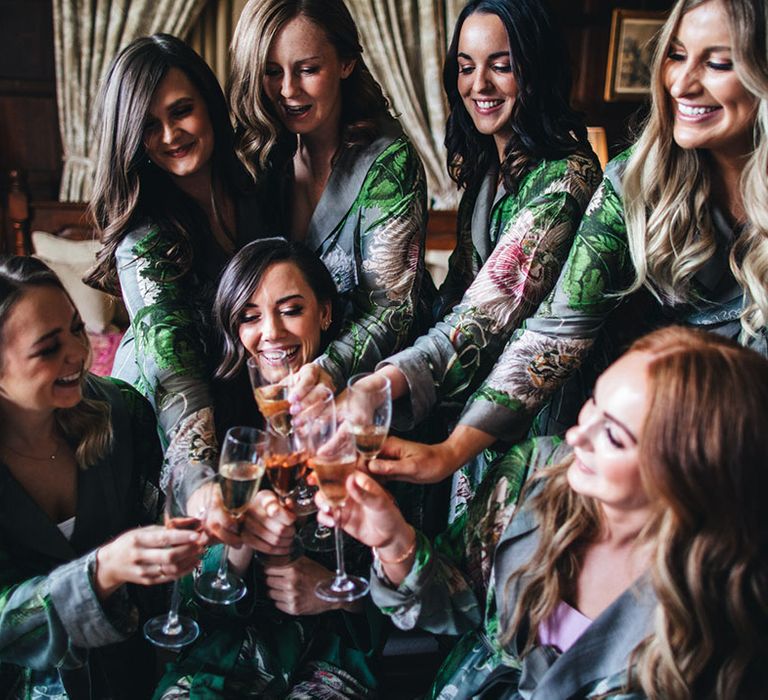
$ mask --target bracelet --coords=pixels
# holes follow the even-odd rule
[[[413,542],[404,553],[395,559],[390,560],[381,558],[377,547],[373,547],[373,552],[376,559],[383,564],[390,565],[400,564],[407,560],[413,553],[415,551],[418,538],[414,529],[411,525],[411,529],[414,535],[414,539]]]

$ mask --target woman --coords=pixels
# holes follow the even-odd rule
[[[357,27],[342,0],[249,0],[239,20],[232,45],[231,108],[237,123],[239,155],[257,182],[265,185],[278,205],[276,230],[289,232],[289,239],[303,241],[328,267],[345,305],[339,334],[308,371],[338,391],[352,373],[372,369],[378,361],[404,346],[411,336],[419,305],[426,315],[432,297],[428,274],[423,285],[426,211],[426,187],[422,164],[414,149],[388,111],[387,101],[362,59]]]
[[[451,109],[446,136],[449,172],[464,192],[458,214],[458,242],[450,261],[448,277],[440,290],[439,322],[410,348],[386,360],[378,368],[392,382],[393,398],[403,398],[394,414],[402,418],[397,427],[408,427],[423,420],[440,405],[454,404],[454,414],[489,373],[511,335],[550,292],[558,276],[587,203],[599,181],[599,167],[588,145],[583,120],[569,106],[571,83],[565,43],[550,12],[539,0],[472,0],[459,14],[444,70],[444,86]],[[461,483],[455,484],[453,510],[462,507],[470,480],[474,488],[482,476],[485,462],[481,459],[465,468]],[[482,419],[494,419],[489,410]]]
[[[159,34],[135,40],[114,59],[103,84],[98,103],[100,119],[100,156],[90,208],[104,246],[88,283],[123,295],[132,323],[119,349],[112,373],[136,386],[152,403],[158,415],[164,447],[173,442],[169,460],[189,459],[211,463],[216,456],[210,388],[210,311],[216,283],[225,264],[241,243],[264,233],[258,204],[234,153],[234,139],[225,98],[210,68],[191,48],[173,36]]]
[[[233,620],[223,626],[220,618],[206,626],[210,633],[194,646],[164,678],[157,695],[167,700],[180,697],[208,697],[201,688],[220,686],[225,697],[271,697],[310,698],[331,697],[370,698],[376,685],[370,663],[381,642],[382,618],[373,606],[335,605],[321,601],[314,593],[316,583],[333,577],[333,554],[302,556],[288,565],[254,564],[252,547],[265,552],[264,537],[274,546],[293,538],[293,511],[274,503],[267,522],[260,523],[254,517],[244,538],[246,546],[230,553],[231,564],[243,574],[250,568],[251,590],[256,592],[250,608],[237,625]],[[334,334],[334,311],[338,297],[332,277],[318,257],[302,244],[274,237],[246,244],[233,258],[223,273],[214,304],[213,318],[224,348],[217,372],[223,383],[217,388],[216,415],[226,422],[261,423],[249,386],[245,359],[286,351],[295,370],[319,355]],[[367,569],[370,561],[366,550],[350,549],[350,565]],[[278,519],[288,527],[274,527]],[[263,529],[271,525],[271,534]]]
[[[766,323],[768,316],[768,247],[764,203],[768,194],[765,176],[767,75],[763,29],[768,19],[768,7],[756,0],[679,0],[660,34],[653,66],[653,96],[650,117],[635,147],[609,164],[606,177],[587,210],[556,288],[539,310],[507,344],[495,368],[468,401],[458,426],[444,443],[432,447],[391,442],[387,454],[402,460],[372,463],[372,471],[423,481],[439,480],[498,439],[513,442],[524,437],[540,408],[591,353],[601,365],[646,329],[677,322],[717,331],[768,355]]]
[[[374,479],[360,473],[350,476],[346,532],[375,548],[376,560],[372,573],[372,598],[401,627],[423,626],[437,633],[466,634],[443,665],[429,698],[599,698],[734,699],[763,697],[768,679],[765,663],[768,623],[766,596],[768,531],[761,499],[768,481],[764,463],[768,448],[768,360],[717,335],[673,326],[644,337],[602,375],[564,444],[552,449],[553,438],[539,438],[517,448],[517,458],[525,470],[555,462],[533,476],[522,505],[516,508],[515,471],[493,466],[467,511],[435,545],[411,529]]]
[[[134,633],[139,619],[135,592],[125,584],[149,586],[165,583],[192,571],[203,551],[204,535],[147,525],[157,518],[157,482],[162,456],[156,436],[156,424],[149,405],[132,387],[119,380],[103,379],[87,373],[92,355],[83,323],[57,276],[35,258],[0,258],[0,521],[0,684],[6,697],[146,698],[152,686],[152,674],[136,674],[136,667],[153,668],[154,658]]]

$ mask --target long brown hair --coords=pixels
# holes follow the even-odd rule
[[[224,95],[213,72],[199,55],[179,38],[165,34],[155,34],[132,42],[115,57],[103,81],[97,101],[100,146],[93,194],[89,208],[102,244],[98,263],[85,279],[86,283],[114,294],[120,294],[114,252],[131,228],[148,219],[163,231],[164,253],[184,274],[192,264],[196,242],[211,235],[207,225],[207,217],[198,204],[175,184],[169,174],[149,161],[143,142],[143,134],[151,101],[156,89],[171,68],[181,70],[199,92],[207,109],[214,135],[214,145],[211,160],[211,204],[222,228],[226,231],[216,194],[216,182],[225,191],[232,193],[247,189],[247,177],[238,162],[234,148],[234,135]]]
[[[641,476],[651,502],[659,505],[638,541],[653,541],[652,578],[659,603],[655,631],[632,658],[638,670],[630,682],[640,684],[650,699],[761,698],[768,683],[768,673],[764,661],[768,646],[768,523],[763,512],[764,493],[768,492],[768,360],[717,335],[680,327],[667,327],[641,338],[628,350],[652,354],[647,370],[649,405],[638,445]],[[514,574],[506,584],[508,591],[519,575],[527,577],[500,641],[507,643],[526,619],[529,624],[524,650],[529,651],[535,644],[538,627],[573,590],[583,550],[601,531],[600,511],[595,500],[574,493],[566,480],[567,462],[543,473],[546,484],[533,503],[541,530],[539,547],[529,562]]]
[[[112,440],[111,412],[109,403],[84,397],[77,405],[71,408],[55,410],[54,416],[56,424],[62,435],[74,448],[77,461],[81,468],[85,468],[93,464],[107,453]],[[56,274],[41,261],[33,257],[11,256],[2,256],[0,260],[0,353],[3,348],[3,334],[6,322],[14,306],[31,288],[45,286],[60,290],[72,301]],[[90,349],[90,345],[86,335],[85,341]]]

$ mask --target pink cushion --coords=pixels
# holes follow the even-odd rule
[[[114,358],[118,347],[123,335],[123,331],[115,330],[110,330],[103,333],[98,333],[88,332],[89,337],[92,349],[93,358],[91,372],[100,376],[107,376],[111,374]]]

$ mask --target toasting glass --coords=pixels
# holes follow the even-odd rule
[[[201,531],[203,522],[210,497],[210,490],[215,486],[212,476],[203,481],[192,496],[188,491],[184,476],[189,464],[180,461],[171,467],[168,480],[164,511],[165,528]],[[180,599],[179,580],[173,582],[170,608],[167,613],[148,619],[143,628],[144,636],[154,645],[169,649],[179,649],[193,642],[199,636],[199,628],[196,622],[190,618],[178,614]]]
[[[350,430],[354,436],[357,450],[366,465],[377,456],[388,434],[392,412],[391,386],[389,379],[375,373],[360,373],[351,377],[348,381],[346,404],[347,419],[350,424]]]
[[[229,429],[222,444],[217,481],[218,488],[213,498],[236,520],[242,519],[254,495],[258,491],[264,471],[263,453],[265,441],[264,432],[251,427],[237,426]],[[245,594],[247,589],[241,578],[228,569],[228,559],[229,547],[224,545],[217,572],[205,572],[198,577],[195,584],[195,590],[199,597],[208,602],[219,604],[231,604],[242,598]],[[209,508],[215,507],[213,502]]]
[[[246,363],[252,388],[257,405],[269,428],[279,434],[287,435],[291,431],[292,419],[289,409],[290,405],[288,395],[292,370],[287,352],[283,350],[276,350],[271,352],[263,351],[248,359]]]

